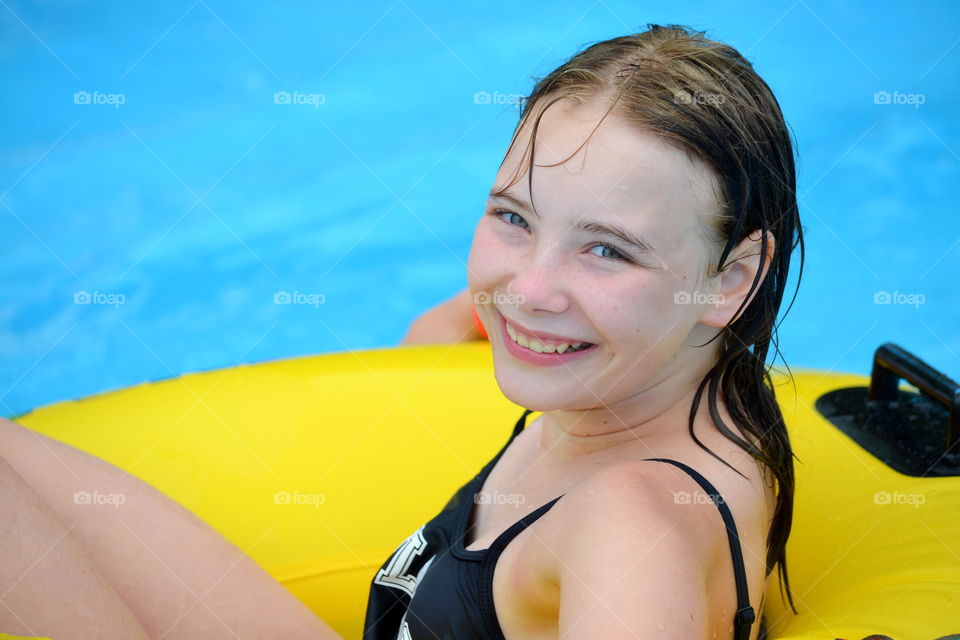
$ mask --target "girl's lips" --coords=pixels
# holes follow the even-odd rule
[[[594,344],[585,349],[574,351],[568,351],[562,354],[554,353],[538,353],[522,346],[513,341],[508,334],[505,318],[497,312],[500,319],[501,337],[507,352],[519,360],[528,364],[540,366],[557,366],[571,362],[592,353],[598,347]]]

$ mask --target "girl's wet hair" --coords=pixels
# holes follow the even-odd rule
[[[594,43],[536,82],[530,95],[521,99],[520,119],[504,161],[526,126],[533,127],[523,158],[530,158],[525,170],[522,158],[513,180],[497,192],[505,192],[526,172],[532,201],[533,160],[538,127],[545,110],[560,101],[607,106],[601,121],[611,113],[685,152],[692,160],[706,163],[714,172],[718,209],[702,231],[712,251],[707,267],[711,276],[724,271],[729,253],[751,232],[761,231],[761,255],[766,255],[769,237],[774,239],[774,255],[765,275],[760,268],[749,290],[757,294],[712,341],[720,338],[717,360],[698,387],[689,415],[689,433],[701,448],[726,464],[694,435],[694,419],[706,387],[710,414],[720,432],[772,471],[777,483],[777,501],[767,540],[766,575],[778,566],[782,598],[784,587],[792,610],[796,613],[788,581],[785,548],[791,530],[795,484],[792,447],[765,362],[771,343],[777,356],[777,319],[786,285],[793,249],[800,247],[798,286],[804,259],[804,241],[797,208],[795,167],[791,137],[775,96],[748,61],[731,46],[704,37],[705,32],[678,25],[647,25],[647,31]],[[756,438],[759,447],[742,439],[725,425],[717,409],[716,393],[721,392],[731,417],[742,430]]]

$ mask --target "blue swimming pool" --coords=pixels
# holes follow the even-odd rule
[[[465,265],[474,226],[517,117],[508,96],[528,93],[532,83],[587,43],[638,30],[647,22],[674,22],[702,28],[746,53],[777,94],[798,141],[801,204],[809,250],[802,289],[781,328],[781,348],[788,364],[866,373],[875,346],[894,340],[943,370],[960,376],[960,216],[960,84],[960,6],[949,2],[904,7],[873,2],[663,3],[608,1],[537,4],[490,2],[465,6],[410,0],[387,1],[351,7],[333,3],[245,3],[214,1],[45,4],[8,0],[0,9],[0,64],[5,82],[0,112],[0,415],[14,415],[39,405],[187,372],[298,355],[396,345],[414,316],[466,286]]]

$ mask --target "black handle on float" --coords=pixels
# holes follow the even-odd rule
[[[949,412],[945,452],[952,454],[960,454],[960,385],[901,347],[892,343],[884,343],[875,351],[869,393],[869,397],[871,401],[892,402],[899,400],[899,380],[903,379],[920,389],[946,407]]]

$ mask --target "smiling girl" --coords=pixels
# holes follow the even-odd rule
[[[803,241],[797,209],[792,145],[777,100],[736,50],[682,27],[651,26],[647,31],[594,44],[539,81],[528,99],[477,226],[468,264],[469,299],[490,340],[496,379],[505,397],[525,408],[503,449],[437,514],[400,544],[371,580],[364,639],[683,639],[762,637],[762,624],[755,624],[776,567],[792,607],[784,551],[791,527],[794,481],[791,447],[765,362],[775,331],[793,249]],[[328,640],[338,635],[243,553],[185,508],[103,460],[0,418],[0,631],[58,638],[198,639],[217,638]],[[123,509],[86,505],[75,498],[79,489],[124,496]]]
[[[763,624],[755,625],[775,565],[791,601],[784,548],[791,528],[794,481],[791,446],[765,364],[783,294],[793,248],[804,243],[797,210],[792,144],[779,107],[769,88],[737,51],[686,28],[651,26],[647,31],[594,44],[539,81],[528,99],[477,226],[468,264],[468,296],[490,342],[498,386],[512,402],[527,408],[506,445],[436,518],[413,534],[385,564],[371,590],[365,638],[756,638]],[[459,296],[459,333],[471,336]],[[515,496],[514,501],[476,499],[487,496]],[[398,574],[395,561],[402,553],[406,564]],[[531,410],[543,414],[524,426]]]

